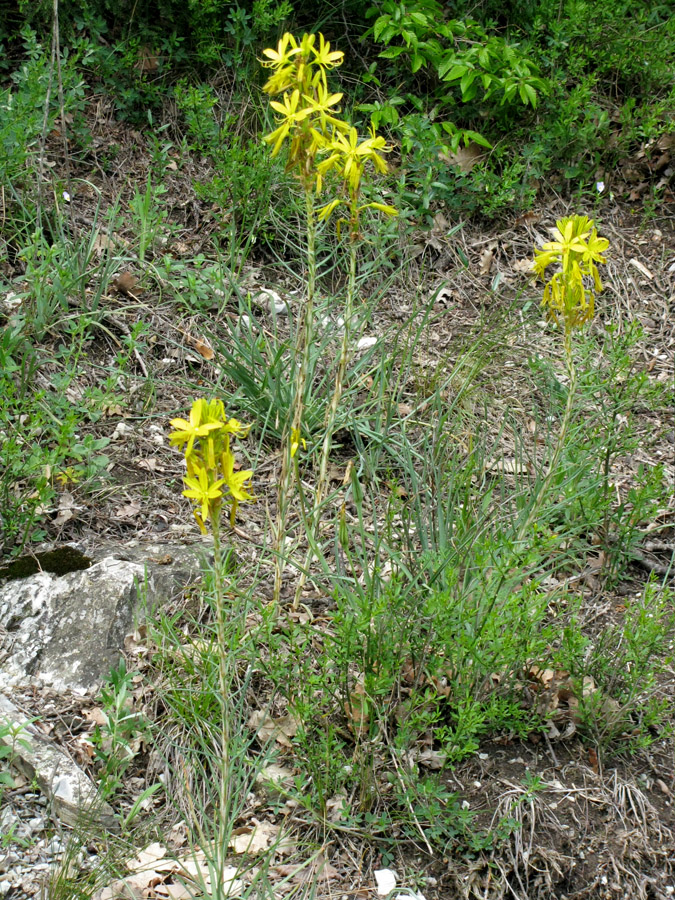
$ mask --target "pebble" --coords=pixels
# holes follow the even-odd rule
[[[363,350],[368,349],[374,346],[377,342],[378,338],[373,336],[364,336],[358,340],[356,347],[357,350]]]

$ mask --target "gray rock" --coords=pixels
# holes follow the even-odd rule
[[[64,824],[74,826],[87,819],[95,821],[108,830],[119,831],[119,825],[109,804],[100,801],[95,786],[75,762],[36,728],[28,717],[0,693],[0,724],[8,723],[13,726],[22,726],[18,739],[6,737],[3,742],[13,750],[12,764],[30,780],[35,780],[53,804],[53,811]]]
[[[5,568],[0,586],[0,725],[22,726],[18,739],[10,734],[3,741],[13,749],[13,764],[30,781],[35,780],[50,802],[51,811],[65,824],[73,826],[86,820],[113,831],[120,829],[111,807],[101,801],[92,782],[74,761],[32,723],[39,717],[39,710],[20,709],[7,697],[16,686],[47,687],[58,692],[71,691],[82,694],[96,691],[120,660],[126,634],[200,575],[201,559],[210,551],[208,544],[191,547],[132,543],[108,546],[80,557],[75,570],[60,568],[63,555],[51,550],[27,559],[20,572],[30,571],[36,559],[43,570],[20,578]],[[53,854],[57,849],[54,841],[47,849]],[[4,889],[0,881],[0,897]]]
[[[0,622],[4,623],[4,633],[0,632],[0,690],[27,683],[49,686],[59,691],[72,690],[81,694],[96,689],[119,662],[125,636],[131,630],[135,620],[141,620],[197,576],[200,569],[199,554],[192,548],[133,543],[94,554],[94,562],[89,568],[60,575],[43,571],[25,578],[7,581],[0,589]]]

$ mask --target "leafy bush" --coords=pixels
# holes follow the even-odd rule
[[[254,114],[247,133],[246,125],[234,114],[220,112],[218,98],[208,84],[190,85],[183,81],[176,86],[174,94],[178,106],[184,118],[191,148],[209,156],[216,172],[208,179],[196,183],[197,193],[216,207],[221,218],[221,238],[230,255],[231,260],[240,264],[250,251],[259,236],[268,236],[273,229],[270,217],[272,191],[281,179],[282,166],[277,162],[269,160],[269,155],[263,144],[250,135],[257,125]],[[289,199],[276,198],[277,214],[285,203],[293,202]],[[295,217],[293,207],[290,214]]]
[[[675,81],[669,62],[675,49],[675,28],[668,4],[659,3],[635,9],[634,4],[567,0],[562,5],[551,0],[532,0],[526,3],[455,3],[449,15],[435,0],[417,0],[407,3],[384,0],[368,12],[376,18],[370,34],[374,42],[387,45],[363,79],[375,85],[376,99],[364,97],[358,108],[373,117],[375,125],[388,125],[401,146],[406,182],[403,198],[419,217],[443,204],[464,213],[476,210],[490,215],[530,206],[542,179],[577,183],[592,180],[599,168],[609,169],[623,156],[674,127]],[[470,141],[488,147],[491,142],[497,147],[473,167],[460,168],[451,152]]]

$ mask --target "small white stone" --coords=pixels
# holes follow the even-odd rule
[[[383,897],[387,896],[391,891],[395,889],[397,882],[396,874],[391,869],[384,869],[380,870],[375,870],[374,874],[377,886],[377,895]]]
[[[133,427],[125,422],[120,420],[117,424],[111,437],[111,441],[116,441],[121,440],[127,435],[133,432]]]
[[[277,292],[271,289],[265,289],[260,292],[259,297],[261,299],[267,299],[267,303],[270,313],[281,316],[285,316],[289,314],[289,310],[288,305]]]
[[[10,290],[3,299],[3,304],[10,312],[19,307],[20,307],[23,302],[23,298],[14,292]]]
[[[356,346],[356,350],[365,350],[370,348],[374,346],[377,342],[378,338],[373,336],[365,336],[360,338]]]

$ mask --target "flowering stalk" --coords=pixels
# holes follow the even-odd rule
[[[254,499],[245,486],[253,474],[250,470],[234,472],[235,460],[231,448],[230,436],[243,437],[249,430],[234,418],[227,419],[222,401],[198,399],[194,402],[188,420],[179,418],[171,420],[174,430],[168,438],[173,446],[185,446],[184,453],[187,469],[183,494],[195,503],[194,515],[202,533],[207,533],[207,522],[211,526],[214,550],[214,583],[221,722],[221,749],[219,795],[220,813],[218,821],[224,824],[229,821],[228,811],[230,807],[229,751],[231,730],[230,725],[229,670],[223,575],[223,559],[220,530],[223,504],[230,504],[230,522],[233,527],[238,503]]]
[[[313,548],[318,537],[321,508],[327,484],[328,465],[339,404],[342,397],[345,376],[351,356],[351,347],[352,325],[354,314],[354,302],[356,290],[357,256],[359,229],[358,185],[356,190],[350,191],[349,268],[344,311],[344,327],[333,393],[326,414],[324,436],[320,455],[319,474],[314,496],[311,524],[311,537],[303,568],[298,581],[292,607],[297,610],[301,594],[314,553]]]
[[[542,502],[549,489],[557,469],[571,419],[577,383],[577,375],[574,361],[572,336],[575,331],[593,319],[595,304],[595,293],[603,289],[597,265],[606,262],[603,254],[610,245],[607,239],[598,237],[593,221],[585,216],[574,215],[557,221],[557,240],[544,244],[541,249],[535,249],[533,269],[542,279],[549,265],[556,264],[560,267],[545,285],[542,304],[549,317],[563,328],[563,347],[568,378],[567,399],[559,433],[547,473],[541,483],[527,518],[518,531],[516,542],[524,540],[538,513]],[[586,287],[589,280],[593,288]]]
[[[291,498],[296,468],[293,463],[301,431],[304,408],[304,400],[313,336],[314,302],[316,279],[316,269],[315,222],[312,190],[305,190],[307,256],[308,266],[307,292],[299,334],[296,344],[296,354],[300,353],[300,363],[296,365],[293,400],[293,412],[290,436],[290,440],[286,440],[282,449],[282,468],[278,491],[275,543],[276,556],[275,560],[274,603],[278,604],[281,587],[284,562],[283,557],[288,507]]]
[[[369,160],[380,173],[387,170],[386,164],[376,151],[386,149],[384,138],[373,135],[361,142],[356,130],[337,117],[335,108],[343,96],[339,93],[329,94],[326,71],[342,63],[343,53],[332,50],[322,35],[305,34],[299,42],[288,32],[280,40],[276,49],[265,49],[263,65],[274,70],[263,89],[270,94],[283,94],[282,101],[271,101],[271,107],[280,116],[275,129],[263,139],[272,146],[272,155],[279,153],[285,141],[289,142],[288,169],[296,171],[305,193],[308,273],[307,294],[301,325],[298,329],[295,348],[297,365],[294,376],[293,400],[290,430],[283,436],[282,463],[274,536],[276,553],[274,599],[276,604],[280,595],[287,513],[294,483],[295,468],[292,461],[299,444],[313,335],[313,309],[316,277],[315,222],[313,195],[320,192],[326,175],[334,170],[342,180],[349,198],[350,216],[350,270],[345,313],[345,329],[332,400],[327,411],[318,482],[309,529],[309,565],[315,540],[320,508],[325,490],[332,435],[348,362],[356,278],[356,250],[359,211],[371,206],[394,216],[397,210],[384,204],[372,203],[358,207],[359,188],[365,165]],[[320,210],[319,219],[327,219],[343,200],[337,197]],[[298,602],[303,576],[296,592],[294,607]],[[325,157],[317,163],[318,154]]]

